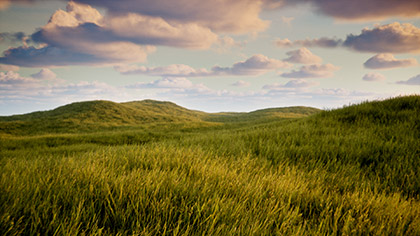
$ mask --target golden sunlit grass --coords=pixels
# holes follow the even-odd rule
[[[247,118],[238,118],[231,114],[225,114],[221,117],[200,116],[208,125],[154,125],[150,123],[132,130],[121,129],[112,131],[64,134],[41,134],[33,136],[15,136],[10,133],[2,138],[0,156],[0,233],[6,235],[84,235],[321,235],[327,234],[362,235],[420,235],[420,217],[420,171],[420,96],[412,96],[362,104],[331,111],[326,111],[304,118],[287,119],[274,117],[265,111],[257,117],[247,114],[236,114]],[[214,118],[220,123],[212,124]]]

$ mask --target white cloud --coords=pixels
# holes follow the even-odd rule
[[[288,68],[292,66],[290,63],[281,61],[276,59],[269,58],[263,55],[259,54],[251,57],[244,61],[235,63],[230,67],[225,67],[215,66],[209,70],[203,68],[199,69],[195,69],[187,65],[177,64],[161,67],[150,67],[131,65],[122,65],[113,67],[122,74],[143,74],[152,76],[175,77],[195,77],[218,76],[227,76],[231,75],[248,76],[255,76],[259,75],[282,68]]]
[[[369,74],[365,74],[362,79],[365,81],[376,82],[380,82],[386,80],[385,76],[379,73],[367,73]]]
[[[52,71],[48,69],[44,68],[45,69],[42,69],[37,73],[31,75],[32,78],[44,80],[52,80],[57,78],[56,74]]]
[[[248,87],[252,84],[251,83],[241,80],[237,81],[236,82],[231,84],[231,86],[238,87]]]
[[[224,67],[216,66],[212,68],[212,72],[216,74],[227,75],[241,75],[254,76],[263,74],[267,72],[276,70],[282,68],[288,68],[292,66],[290,63],[284,62],[276,59],[272,59],[260,54],[258,54],[249,58],[245,61],[235,63],[232,67]]]
[[[294,70],[290,72],[281,74],[282,77],[291,78],[326,78],[331,77],[335,74],[332,72],[339,70],[339,67],[335,66],[331,64],[314,64],[312,65],[307,65],[303,66],[298,70]]]
[[[284,60],[285,61],[294,63],[311,64],[318,64],[322,62],[322,59],[314,54],[306,48],[301,48],[301,49],[290,51],[286,53],[289,57]]]
[[[416,59],[412,58],[406,59],[396,59],[392,54],[386,53],[381,53],[383,54],[378,54],[367,60],[364,64],[365,67],[371,69],[384,69],[395,68],[406,67],[415,66],[418,64]]]
[[[151,83],[137,83],[132,85],[126,86],[127,88],[134,89],[158,89],[156,88],[163,89],[185,89],[192,88],[195,86],[192,82],[185,78],[179,77],[167,77],[169,78],[164,78],[150,82]]]
[[[18,73],[13,71],[9,71],[5,73],[4,72],[0,72],[0,88],[5,89],[5,88],[9,88],[13,86],[25,86],[23,87],[31,86],[38,83],[38,81],[36,79],[32,78],[23,77]]]
[[[420,85],[420,73],[419,75],[412,77],[406,81],[398,81],[397,84],[413,85]]]

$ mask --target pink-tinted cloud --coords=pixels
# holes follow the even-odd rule
[[[367,60],[364,64],[365,67],[371,69],[384,69],[397,68],[414,66],[418,65],[417,60],[413,58],[405,59],[396,59],[392,54],[386,53],[382,53],[384,54],[378,54],[371,58]]]
[[[287,39],[278,39],[273,42],[279,47],[316,47],[329,48],[333,48],[337,47],[341,45],[343,41],[340,39],[323,37],[322,38],[316,39],[312,39],[298,40],[292,41],[286,38]]]
[[[224,67],[216,66],[212,68],[213,73],[225,75],[247,75],[254,76],[263,74],[269,71],[273,71],[282,68],[288,68],[292,66],[290,63],[282,61],[275,59],[269,58],[266,56],[258,54],[251,57],[244,61],[235,63],[232,67]]]
[[[314,54],[306,48],[301,48],[301,49],[290,51],[286,53],[289,57],[284,60],[285,61],[293,63],[310,64],[318,64],[322,62],[322,59]]]
[[[413,25],[408,23],[400,24],[398,21],[393,23],[376,27],[372,29],[363,29],[361,35],[349,35],[343,44],[344,46],[354,50],[364,52],[387,53],[420,53],[420,29]]]
[[[291,78],[297,78],[295,79],[302,78],[328,78],[333,76],[335,71],[339,70],[339,67],[335,66],[331,64],[315,64],[311,65],[307,65],[303,66],[298,70],[294,70],[290,72],[284,73],[281,74],[282,77]]]
[[[317,11],[321,13],[335,18],[341,20],[364,21],[380,20],[393,17],[406,17],[404,18],[420,17],[420,2],[416,0],[284,0],[289,5],[294,5],[300,3],[309,3],[314,6]]]
[[[0,64],[0,71],[18,71],[20,68],[17,66],[10,65],[6,65]]]
[[[209,29],[196,23],[168,21],[160,17],[132,13],[121,15],[108,15],[104,16],[97,10],[91,6],[70,1],[67,6],[66,10],[59,10],[54,13],[47,24],[31,36],[32,41],[40,46],[26,46],[8,49],[0,59],[0,63],[30,67],[42,67],[72,65],[100,65],[117,64],[131,62],[144,62],[148,54],[154,51],[156,45],[196,49],[207,49],[213,44],[220,41],[218,36]]]
[[[130,13],[135,13],[146,16],[159,17],[167,21],[175,21],[183,23],[193,23],[217,32],[238,33],[246,33],[250,32],[261,31],[267,28],[269,22],[260,19],[259,15],[262,9],[262,2],[253,0],[243,0],[239,1],[235,0],[204,1],[198,0],[156,0],[152,1],[146,0],[122,0],[118,1],[108,0],[74,0],[77,2],[105,8],[112,14],[119,15]]]
[[[48,69],[44,68],[37,73],[31,75],[32,78],[43,80],[53,80],[57,78],[57,75],[52,71]]]
[[[406,81],[398,81],[397,84],[413,85],[420,85],[420,73],[419,75],[412,77]]]
[[[380,82],[386,80],[385,76],[379,73],[367,73],[369,74],[365,74],[362,79],[365,81],[374,82]]]
[[[195,77],[218,76],[238,75],[241,76],[255,76],[259,75],[282,68],[288,68],[292,66],[290,63],[270,58],[260,54],[257,54],[247,59],[247,60],[235,63],[230,67],[224,67],[216,66],[209,70],[203,68],[201,69],[195,69],[187,65],[178,64],[161,67],[156,67],[152,68],[143,66],[137,66],[133,65],[129,66],[116,66],[115,69],[123,74],[143,74],[152,76],[175,77]]]

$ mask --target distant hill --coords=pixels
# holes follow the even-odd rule
[[[171,102],[148,100],[119,103],[108,101],[99,100],[97,101],[78,102],[59,107],[53,110],[36,112],[20,115],[6,116],[0,117],[0,133],[6,134],[19,135],[23,134],[68,133],[98,131],[132,127],[162,124],[185,124],[189,126],[202,126],[217,125],[218,123],[241,122],[247,122],[251,121],[284,118],[294,118],[307,116],[321,111],[314,108],[302,107],[276,108],[260,110],[248,113],[208,113],[186,109]]]
[[[208,121],[227,123],[237,122],[241,122],[260,121],[277,119],[282,118],[299,118],[309,116],[320,112],[321,110],[316,108],[299,106],[294,107],[272,108],[258,110],[247,113],[235,113],[231,112],[219,113],[208,114],[204,119]]]

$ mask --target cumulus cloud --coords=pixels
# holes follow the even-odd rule
[[[420,29],[409,23],[403,23],[395,22],[390,24],[376,26],[372,29],[366,28],[362,30],[361,34],[357,35],[351,34],[347,36],[345,40],[324,37],[317,39],[309,39],[292,41],[288,39],[279,39],[274,42],[278,47],[294,47],[298,46],[305,47],[316,47],[333,48],[341,46],[357,51],[362,52],[387,53],[420,53]]]
[[[406,81],[398,81],[397,84],[413,85],[420,85],[420,73],[419,75],[412,77]]]
[[[38,81],[36,79],[28,77],[23,77],[18,73],[13,71],[9,71],[5,73],[4,72],[0,72],[0,87],[1,89],[10,88],[14,86],[29,86],[38,83]]]
[[[292,66],[290,63],[282,61],[275,59],[269,58],[266,56],[258,54],[249,58],[245,61],[235,63],[232,67],[224,67],[216,66],[212,68],[212,72],[216,74],[229,75],[247,75],[254,76],[264,74],[264,73],[282,68],[288,68]]]
[[[292,41],[286,38],[287,39],[276,39],[274,43],[279,47],[316,47],[329,48],[333,48],[337,47],[341,45],[343,41],[340,39],[332,38],[322,37],[318,39],[312,39],[298,40]]]
[[[367,60],[364,64],[365,67],[371,69],[385,69],[403,67],[407,67],[414,66],[418,64],[416,59],[412,58],[406,59],[396,59],[392,54],[386,53],[381,53],[383,54],[378,54]]]
[[[237,81],[236,82],[231,84],[231,86],[238,87],[248,87],[252,84],[251,83],[241,80]]]
[[[32,78],[44,80],[52,80],[57,78],[57,75],[52,71],[48,69],[44,68],[37,73],[31,75]]]
[[[142,44],[161,45],[186,48],[199,49],[206,49],[218,41],[218,36],[209,29],[194,23],[183,23],[169,22],[160,17],[137,15],[139,14],[130,13],[129,14],[121,16],[120,15],[111,17],[107,20],[106,24],[110,34],[110,37],[123,39]]]
[[[216,32],[237,33],[246,33],[250,32],[261,31],[267,28],[269,23],[259,18],[259,15],[262,9],[262,5],[261,1],[249,0],[220,0],[216,2],[212,1],[190,0],[157,0],[153,1],[145,0],[126,0],[114,1],[92,0],[74,0],[81,3],[106,8],[112,14],[117,15],[121,15],[125,13],[134,13],[147,16],[160,17],[168,21],[175,21],[183,23],[193,23],[212,30]]]
[[[322,62],[322,59],[314,54],[306,48],[301,48],[301,49],[290,51],[286,53],[289,57],[284,60],[285,61],[294,63],[311,64],[317,64]]]
[[[374,82],[380,82],[385,80],[386,79],[385,76],[379,73],[367,73],[369,74],[365,74],[362,79],[365,81]]]
[[[282,77],[291,78],[326,78],[331,77],[334,75],[334,71],[340,70],[338,69],[340,68],[331,64],[314,64],[312,65],[307,65],[303,66],[298,70],[294,70],[290,72],[281,74]]]
[[[104,65],[134,62],[144,62],[148,54],[154,51],[156,46],[161,45],[175,47],[195,49],[208,49],[214,44],[222,41],[228,43],[228,37],[221,38],[210,29],[195,22],[168,20],[158,16],[131,13],[123,14],[109,14],[104,16],[97,10],[91,6],[70,1],[67,6],[66,10],[59,10],[54,13],[47,24],[31,36],[31,40],[38,46],[25,46],[14,48],[10,48],[4,52],[4,56],[0,58],[0,63],[32,67],[42,67],[72,65]]]
[[[398,21],[387,25],[378,26],[372,29],[365,28],[360,35],[348,35],[343,44],[344,46],[354,50],[364,52],[387,53],[420,53],[420,29],[409,23],[400,24]]]
[[[290,63],[281,61],[276,59],[269,58],[261,54],[257,54],[247,59],[247,60],[235,63],[230,67],[224,67],[216,66],[208,70],[203,68],[199,69],[195,69],[187,65],[177,64],[161,67],[150,67],[131,65],[114,66],[114,68],[122,74],[141,74],[153,76],[174,77],[198,77],[215,76],[230,75],[253,76],[259,75],[282,68],[288,68],[292,66]]]

